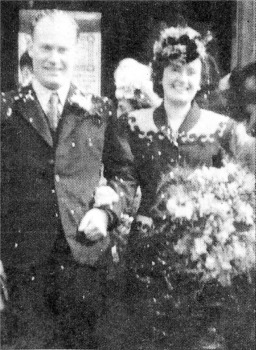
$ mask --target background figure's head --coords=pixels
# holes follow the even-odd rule
[[[52,90],[56,90],[66,84],[70,83],[72,77],[76,51],[76,47],[78,35],[78,27],[75,21],[68,13],[57,10],[47,10],[45,11],[40,11],[32,26],[32,42],[29,53],[33,61],[33,69],[35,78],[45,87]]]
[[[230,116],[237,121],[246,121],[247,125],[247,131],[255,136],[256,120],[256,62],[252,62],[241,68],[237,68],[232,71],[229,78],[228,85],[229,83],[229,88],[227,96],[228,101],[228,105],[230,112]]]
[[[127,58],[120,61],[114,73],[115,84],[116,88],[115,95],[118,101],[117,116],[119,117],[123,114],[137,109],[146,108],[159,105],[161,101],[157,95],[153,91],[153,84],[151,80],[151,71],[150,67],[140,63],[132,58]]]
[[[33,71],[33,63],[31,58],[28,53],[28,51],[26,51],[21,55],[20,59],[19,64],[21,75],[20,80],[20,84],[21,86],[25,86],[29,85],[32,79]]]
[[[178,26],[164,29],[160,34],[160,38],[154,43],[154,56],[151,65],[152,67],[154,90],[161,97],[169,98],[172,102],[182,104],[187,103],[191,103],[197,93],[203,86],[209,82],[209,68],[208,57],[206,51],[205,42],[198,32],[187,26]]]

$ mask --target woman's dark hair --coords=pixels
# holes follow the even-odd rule
[[[218,85],[219,75],[217,68],[216,69],[213,76],[212,76],[211,72],[212,64],[212,57],[208,55],[206,55],[204,59],[200,58],[202,64],[201,79],[201,90],[204,91],[213,90]],[[152,62],[152,70],[153,88],[156,93],[163,99],[164,95],[162,83],[163,74],[164,70],[168,65],[169,63],[162,64],[158,62],[154,62],[153,64]]]
[[[160,97],[163,97],[163,92],[162,81],[164,69],[173,62],[178,61],[182,63],[182,64],[189,63],[198,58],[202,61],[201,86],[201,91],[212,90],[218,85],[219,79],[219,71],[215,59],[210,55],[206,53],[207,38],[203,40],[201,36],[198,32],[187,26],[178,26],[176,27],[165,28],[160,34],[160,38],[155,42],[154,49],[154,57],[151,64],[154,90]]]

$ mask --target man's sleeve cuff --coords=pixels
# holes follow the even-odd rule
[[[118,224],[118,220],[117,216],[111,209],[107,208],[101,208],[107,213],[108,217],[108,230],[110,231],[114,229],[117,225]]]

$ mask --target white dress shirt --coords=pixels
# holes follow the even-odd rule
[[[70,86],[70,82],[63,86],[57,90],[50,90],[45,87],[35,78],[34,78],[32,82],[32,85],[41,106],[44,112],[47,114],[48,112],[49,101],[52,93],[57,92],[59,99],[59,101],[58,108],[61,116],[64,106],[69,90]]]

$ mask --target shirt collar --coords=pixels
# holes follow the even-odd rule
[[[179,132],[188,132],[198,121],[200,117],[200,109],[197,103],[193,102],[189,111],[185,119],[181,125],[179,129]],[[168,121],[166,113],[163,102],[159,107],[155,109],[153,117],[155,125],[156,125],[159,130],[160,130],[164,127],[168,127]]]
[[[32,84],[33,88],[42,107],[44,111],[47,111],[48,105],[49,100],[51,95],[53,92],[57,92],[59,97],[60,103],[63,110],[63,108],[66,100],[70,87],[70,82],[69,82],[61,87],[57,90],[56,91],[47,89],[47,88],[42,85],[38,80],[34,78],[32,82]]]

